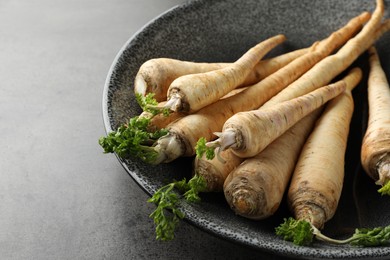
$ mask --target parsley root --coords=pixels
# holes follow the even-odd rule
[[[389,84],[382,68],[378,54],[374,46],[369,49],[369,57],[370,71],[368,81],[368,102],[369,106],[368,123],[367,129],[362,143],[361,156],[362,165],[367,174],[379,185],[383,187],[378,191],[384,194],[390,195],[390,93]]]
[[[174,111],[178,111],[192,113],[197,111],[204,107],[217,101],[232,90],[236,88],[245,81],[245,79],[250,73],[255,65],[259,62],[261,58],[277,45],[285,41],[286,37],[283,35],[277,35],[261,42],[247,51],[243,56],[229,66],[220,69],[202,73],[184,75],[174,80],[169,86],[167,94],[167,102],[166,107]]]
[[[302,149],[295,167],[287,194],[287,203],[295,218],[286,219],[285,222],[276,228],[276,234],[298,245],[309,245],[312,241],[313,237],[332,243],[352,243],[352,240],[336,240],[326,237],[319,231],[329,219],[331,219],[336,211],[339,199],[341,195],[344,177],[344,163],[350,123],[354,108],[354,104],[351,91],[361,79],[361,71],[353,84],[347,84],[347,90],[327,104],[324,111],[319,119],[316,123],[313,130],[306,141]],[[363,241],[359,243],[363,246]]]
[[[342,188],[344,176],[344,164],[346,147],[348,138],[350,121],[352,117],[354,106],[351,91],[356,85],[356,84],[350,86],[345,92],[328,103],[323,113],[303,147],[292,176],[287,198],[289,206],[297,219],[304,219],[308,221],[318,228],[322,228],[325,222],[329,220],[335,213]]]
[[[290,184],[287,194],[287,203],[295,218],[290,218],[287,220],[276,229],[276,234],[298,245],[307,245],[311,243],[314,236],[319,239],[334,243],[347,243],[350,241],[339,241],[328,238],[319,231],[329,219],[331,219],[336,211],[343,184],[344,174],[344,166],[345,154],[349,131],[349,125],[353,114],[354,104],[351,90],[355,87],[358,82],[356,84],[350,85],[344,93],[332,100],[326,105],[325,109],[305,143],[298,159]]]

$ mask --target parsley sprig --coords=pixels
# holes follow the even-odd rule
[[[386,184],[384,184],[379,190],[378,188],[378,192],[382,195],[389,195],[390,197],[390,181],[387,181]]]
[[[390,244],[390,226],[371,228],[364,228],[356,229],[354,234],[350,238],[342,240],[333,239],[324,235],[315,227],[308,222],[304,220],[296,220],[290,217],[291,218],[285,219],[283,223],[275,229],[277,235],[281,237],[285,240],[290,241],[299,246],[307,246],[311,244],[314,237],[322,241],[334,244],[349,244],[353,246],[370,247],[381,246]]]
[[[173,190],[176,184],[177,183],[173,182],[160,188],[156,192],[148,201],[157,205],[157,208],[150,215],[156,225],[156,239],[165,241],[168,240],[172,240],[174,237],[174,231],[176,227],[180,220],[184,218],[184,214],[178,207],[179,199],[179,195]],[[167,211],[170,209],[171,213]]]
[[[152,146],[155,141],[162,136],[166,135],[169,132],[165,129],[158,130],[154,132],[148,132],[148,126],[150,122],[150,118],[139,117],[137,116],[130,119],[128,123],[120,126],[116,131],[111,132],[105,137],[101,137],[98,142],[104,150],[104,153],[116,153],[121,158],[125,159],[132,156],[137,157],[148,163],[152,163],[157,158],[158,154]]]
[[[303,246],[311,244],[313,239],[313,232],[312,227],[309,222],[302,220],[294,220],[296,219],[289,217],[291,218],[285,219],[284,220],[284,221],[281,225],[276,228],[276,234],[281,237],[285,240],[290,241],[297,245]]]
[[[136,93],[135,96],[138,104],[139,104],[143,111],[146,111],[150,113],[154,116],[161,113],[165,116],[168,116],[170,113],[171,112],[169,108],[161,107],[158,106],[158,102],[156,101],[154,97],[154,93],[149,93],[144,96],[142,94]]]
[[[174,238],[174,232],[181,219],[185,218],[185,215],[179,208],[180,201],[182,197],[189,202],[198,202],[201,200],[198,193],[205,189],[206,183],[203,177],[196,175],[187,182],[185,178],[180,181],[174,181],[158,189],[150,199],[148,199],[148,202],[156,204],[156,208],[150,215],[156,226],[156,239],[164,241],[171,240]],[[180,191],[180,194],[176,191]]]
[[[389,245],[390,243],[390,226],[386,226],[384,227],[378,227],[370,229],[368,228],[364,228],[356,229],[354,234],[353,235],[349,240],[350,245],[359,246],[372,247],[376,246]]]
[[[195,149],[197,157],[201,158],[204,154],[206,155],[206,159],[211,160],[215,157],[215,147],[210,147],[206,145],[207,141],[204,137],[201,137],[198,141],[195,147]]]
[[[217,159],[223,163],[226,163],[225,159],[221,156],[220,151],[220,147],[218,143],[208,142],[207,141],[204,137],[201,137],[198,141],[195,147],[196,157],[201,158],[205,155],[206,160],[211,160],[215,158],[216,155]]]
[[[137,93],[136,95],[136,99],[141,108],[145,111],[149,112],[152,115],[146,116],[136,116],[130,119],[127,123],[122,125],[115,131],[111,132],[105,137],[101,137],[98,142],[104,150],[104,153],[116,153],[120,158],[125,159],[132,157],[136,157],[152,165],[158,156],[158,152],[153,147],[154,143],[161,137],[167,134],[169,130],[161,129],[153,132],[149,130],[149,126],[153,117],[160,113],[167,116],[170,114],[169,110],[162,107],[157,107],[158,103],[154,98],[154,94],[150,93],[144,96]]]

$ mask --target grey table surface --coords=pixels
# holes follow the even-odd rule
[[[184,222],[178,227],[176,240],[162,243],[155,240],[154,224],[148,216],[155,207],[146,202],[148,196],[128,175],[113,155],[104,155],[96,140],[105,134],[101,113],[102,92],[107,73],[116,54],[128,39],[149,21],[161,13],[185,1],[181,0],[70,0],[66,1],[54,0],[1,0],[0,5],[0,121],[1,142],[0,149],[0,259],[281,259],[276,256],[226,241],[205,232]]]

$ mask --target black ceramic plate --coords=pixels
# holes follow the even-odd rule
[[[273,55],[311,45],[314,41],[325,38],[333,31],[338,29],[350,19],[364,11],[374,11],[375,0],[351,0],[347,1],[331,0],[248,0],[244,1],[236,0],[200,0],[176,7],[161,15],[149,23],[130,39],[119,52],[110,69],[104,90],[103,101],[103,112],[106,131],[110,132],[131,117],[139,114],[140,110],[134,99],[133,88],[134,77],[141,64],[150,58],[161,57],[169,57],[187,60],[210,62],[221,61],[234,61],[248,49],[260,41],[280,33],[286,34],[288,40],[269,54]],[[232,241],[277,254],[310,258],[385,258],[390,255],[390,247],[366,248],[358,248],[347,246],[331,246],[316,242],[312,247],[298,247],[277,237],[274,233],[274,228],[281,223],[283,218],[291,216],[284,203],[274,216],[264,221],[253,221],[235,215],[225,202],[223,194],[203,194],[201,204],[192,205],[182,202],[182,208],[186,215],[186,220],[208,232]],[[365,125],[366,115],[365,80],[354,91],[356,108],[351,125],[351,130],[346,159],[346,174],[343,194],[336,214],[332,220],[325,225],[324,233],[337,238],[341,238],[352,234],[356,227],[372,227],[390,224],[390,199],[379,195],[376,191],[377,187],[362,171],[359,164],[359,148]],[[152,194],[168,180],[190,177],[192,158],[181,158],[169,164],[151,166],[135,159],[119,160],[129,174],[148,194]],[[381,56],[386,73],[390,76],[390,34],[387,34],[377,42],[377,48]],[[364,55],[353,64],[361,67],[367,72],[367,57]],[[386,5],[390,7],[390,1],[386,1]],[[385,16],[389,17],[387,10]]]

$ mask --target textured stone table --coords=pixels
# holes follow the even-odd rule
[[[104,155],[96,140],[105,133],[101,113],[101,104],[103,87],[108,70],[116,54],[126,41],[146,23],[159,14],[184,1],[180,0],[73,0],[65,1],[53,0],[21,1],[3,0],[0,4],[0,130],[1,134],[0,159],[0,259],[280,259],[273,256],[222,240],[184,222],[177,231],[177,237],[174,241],[162,243],[155,240],[153,222],[148,216],[154,207],[145,202],[148,197],[127,174],[113,155]]]

